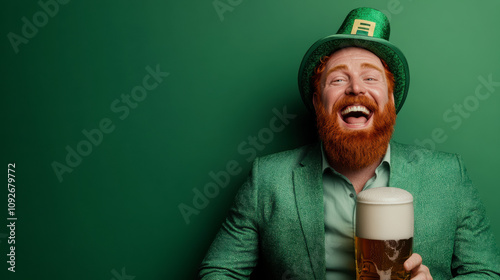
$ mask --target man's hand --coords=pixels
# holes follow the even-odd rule
[[[418,254],[414,253],[404,263],[404,267],[407,271],[411,271],[413,280],[431,280],[433,279],[427,266],[423,265],[422,262],[422,257]]]

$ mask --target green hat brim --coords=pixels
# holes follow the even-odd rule
[[[359,35],[334,34],[319,40],[311,46],[304,57],[300,66],[298,79],[301,96],[303,101],[311,112],[315,112],[312,100],[313,94],[315,90],[311,82],[311,78],[314,74],[314,69],[319,64],[321,57],[329,55],[333,52],[343,48],[352,47],[358,47],[369,50],[380,58],[385,61],[394,77],[395,83],[393,92],[396,110],[397,114],[403,105],[407,95],[409,87],[409,69],[407,61],[401,50],[387,40]]]

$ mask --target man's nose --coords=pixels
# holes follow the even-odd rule
[[[365,94],[366,92],[366,90],[361,81],[357,79],[352,79],[350,82],[349,86],[346,89],[345,95],[356,95]]]

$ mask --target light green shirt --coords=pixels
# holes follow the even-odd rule
[[[329,164],[322,146],[322,157],[324,205],[325,229],[325,253],[326,275],[326,280],[351,280],[356,278],[355,269],[355,250],[354,246],[355,222],[355,208],[357,195],[351,182],[344,176],[333,169]],[[375,175],[369,179],[363,188],[363,190],[377,187],[388,186],[390,173],[390,145],[382,161],[375,171]]]

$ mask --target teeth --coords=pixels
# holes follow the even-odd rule
[[[342,117],[343,116],[349,113],[354,112],[361,112],[369,116],[370,112],[365,106],[356,105],[358,106],[349,106],[341,112]]]

